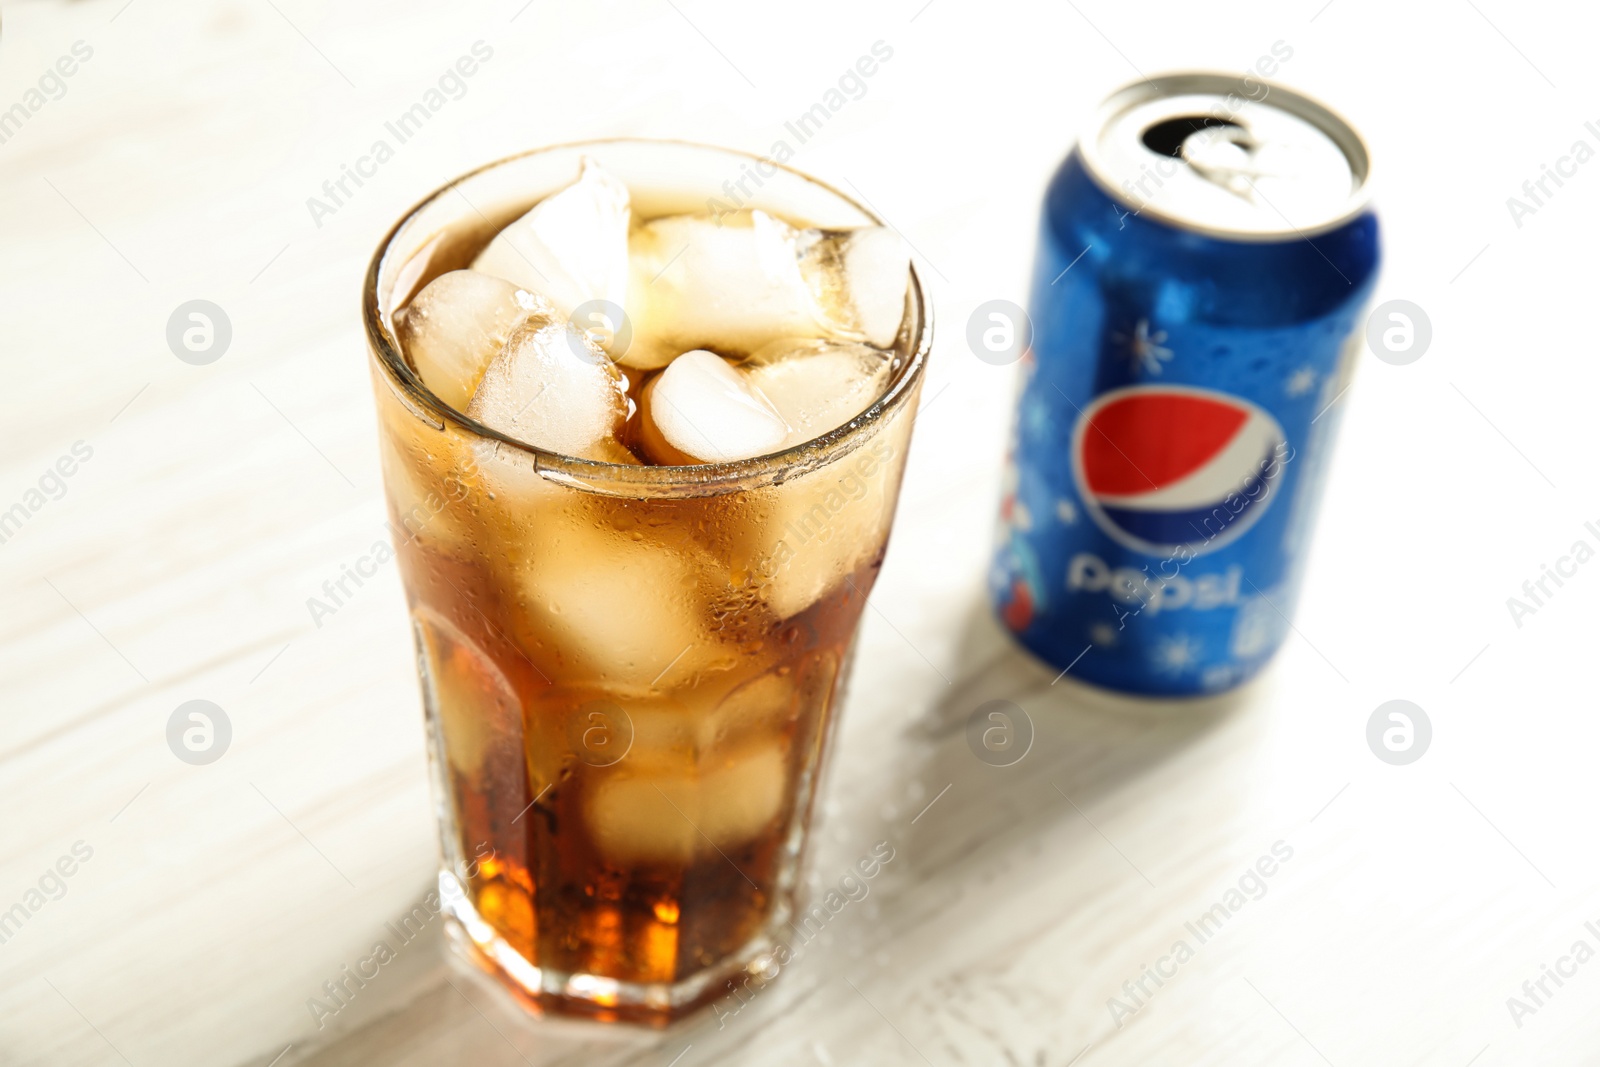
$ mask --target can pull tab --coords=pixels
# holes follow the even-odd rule
[[[1258,202],[1254,179],[1270,174],[1256,165],[1254,155],[1261,144],[1239,123],[1210,116],[1174,117],[1145,129],[1141,139],[1146,147],[1158,153],[1182,160],[1199,176],[1253,205]]]

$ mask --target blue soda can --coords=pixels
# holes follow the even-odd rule
[[[1234,75],[1183,73],[1147,79],[1114,93],[1048,185],[1031,297],[1032,335],[1007,471],[998,545],[989,584],[998,616],[1024,646],[1078,681],[1131,694],[1178,697],[1219,692],[1243,683],[1263,667],[1287,635],[1338,419],[1336,403],[1348,387],[1379,262],[1378,221],[1368,205],[1369,159],[1359,135],[1327,108],[1292,90]]]

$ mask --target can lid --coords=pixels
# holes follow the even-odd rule
[[[1107,192],[1139,214],[1154,216],[1183,228],[1238,240],[1262,241],[1309,235],[1334,228],[1366,209],[1371,162],[1365,145],[1353,128],[1326,106],[1292,89],[1251,77],[1207,72],[1183,72],[1155,76],[1129,85],[1110,95],[1097,113],[1093,132],[1080,143],[1086,167]]]

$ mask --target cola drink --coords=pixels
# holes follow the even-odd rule
[[[400,222],[373,260],[365,303],[390,516],[415,636],[443,843],[441,889],[456,946],[535,1009],[661,1024],[720,994],[731,976],[768,969],[784,938],[852,639],[886,548],[930,336],[922,292],[899,239],[858,206],[808,178],[781,168],[743,204],[714,200],[748,157],[717,149],[649,142],[607,142],[543,150],[482,169],[438,191]]]

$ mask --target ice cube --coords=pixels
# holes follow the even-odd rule
[[[881,553],[896,502],[909,421],[902,414],[879,426],[849,454],[777,484],[749,492],[721,517],[728,541],[724,553],[730,573],[746,583],[776,617],[787,619],[811,606],[852,577]]]
[[[467,545],[482,538],[484,514],[475,504],[482,490],[479,460],[470,438],[451,427],[440,426],[420,419],[392,390],[384,388],[378,394],[380,457],[391,522],[390,535],[396,546],[416,540],[449,556],[464,557]]]
[[[838,258],[843,298],[823,303],[833,318],[877,348],[886,349],[893,344],[903,318],[909,275],[909,251],[897,233],[884,227],[863,227],[834,239],[842,242],[842,251]]]
[[[608,528],[602,517],[569,505],[565,513],[527,531],[516,576],[524,642],[566,680],[647,690],[730,669],[736,663],[736,652],[718,639],[713,629],[712,606],[726,590],[726,577],[719,579],[708,555],[685,537],[673,544]]]
[[[711,351],[695,350],[680,355],[646,387],[641,408],[640,443],[654,463],[681,464],[728,462],[764,455],[780,449],[791,430],[771,400],[743,374]]]
[[[621,360],[632,367],[662,367],[680,352],[708,347],[727,354],[747,353],[779,337],[826,337],[891,344],[903,315],[908,263],[900,238],[878,227],[843,231],[799,230],[757,209],[723,216],[666,216],[643,224],[630,237],[631,269],[628,310],[633,340]]]
[[[463,411],[491,361],[498,355],[512,331],[531,316],[552,314],[547,302],[505,280],[465,269],[442,274],[424,287],[407,308],[397,330],[403,351],[425,384],[443,403]]]
[[[827,712],[837,674],[838,658],[833,652],[823,649],[761,675],[731,690],[709,714],[699,716],[699,734],[702,761],[717,758],[718,750],[731,750],[758,739],[787,740],[788,745],[804,759],[815,758],[815,739],[827,723]]]
[[[787,763],[781,741],[747,745],[698,767],[685,764],[672,768],[633,761],[633,754],[598,778],[586,798],[585,811],[591,834],[600,851],[612,862],[628,865],[655,863],[686,864],[694,859],[745,844],[767,829],[780,812],[788,787]]]
[[[498,356],[491,362],[467,408],[467,415],[517,440],[563,455],[606,460],[629,415],[624,379],[608,359],[569,323],[536,317],[514,331]]]
[[[643,461],[632,451],[620,441],[614,438],[607,438],[598,443],[591,458],[614,464],[635,466],[643,465]]]
[[[816,312],[800,268],[793,228],[761,211],[738,212],[717,222],[708,216],[664,216],[642,225],[630,237],[631,269],[628,311],[632,332],[631,344],[621,358],[629,366],[648,368],[664,366],[680,353],[702,347],[744,352],[774,335],[810,335],[816,331]]]
[[[721,700],[711,714],[702,717],[701,742],[709,749],[719,744],[759,734],[775,736],[797,713],[797,688],[790,672],[770,671],[740,685]]]
[[[380,434],[380,456],[392,521],[391,534],[396,543],[417,539],[451,553],[469,541],[475,524],[470,507],[464,502],[470,483],[461,472],[473,465],[458,442],[402,411],[398,417],[408,420],[411,426],[396,426],[387,418]]]
[[[761,347],[742,368],[750,382],[769,398],[790,428],[785,448],[822,436],[860,414],[882,394],[893,366],[889,353],[865,345],[788,337]]]
[[[472,269],[502,278],[546,297],[566,317],[589,301],[604,301],[620,309],[627,306],[629,278],[628,234],[631,216],[628,188],[590,159],[584,157],[577,181],[543,200],[502,230],[473,262]]]
[[[446,618],[424,605],[414,610],[416,631],[425,667],[427,707],[436,716],[447,762],[458,772],[474,779],[492,762],[496,765],[511,760],[515,775],[522,775],[523,721],[521,705],[508,679],[491,658]]]
[[[763,577],[761,596],[778,618],[790,618],[822,598],[881,550],[895,501],[895,486],[890,480],[887,465],[871,453],[859,449],[852,456],[772,487],[770,500],[757,521],[753,547],[757,573]]]

